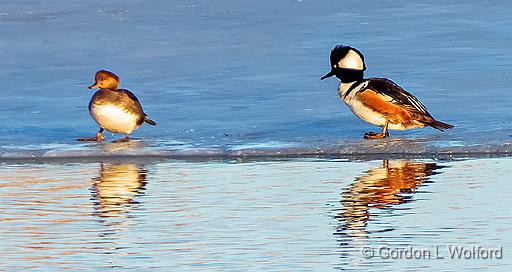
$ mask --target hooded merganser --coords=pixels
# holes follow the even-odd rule
[[[102,133],[104,129],[112,132],[126,134],[125,138],[113,142],[127,142],[131,133],[138,128],[145,122],[151,125],[157,125],[154,121],[148,118],[144,112],[140,103],[136,96],[128,90],[123,89],[119,89],[119,77],[113,73],[105,70],[99,70],[95,76],[95,83],[87,88],[91,89],[98,88],[100,89],[94,94],[89,103],[89,110],[90,114],[100,127],[100,129],[96,136],[92,138],[80,138],[79,141],[100,141],[104,140]]]
[[[452,128],[455,126],[434,119],[427,110],[425,106],[414,96],[406,91],[391,80],[384,78],[374,78],[364,79],[363,74],[366,69],[363,54],[358,50],[350,46],[336,45],[330,54],[331,71],[321,78],[321,80],[334,76],[341,80],[338,91],[341,98],[350,108],[354,114],[363,120],[371,124],[379,126],[383,128],[382,133],[369,132],[364,135],[364,139],[375,139],[389,137],[388,129],[399,130],[404,130],[424,127],[429,126],[441,131]]]

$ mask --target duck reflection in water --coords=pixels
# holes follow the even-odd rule
[[[433,163],[429,163],[398,160],[384,160],[383,166],[368,170],[365,174],[355,179],[354,183],[349,186],[341,195],[342,211],[337,217],[340,223],[338,228],[336,234],[345,234],[349,236],[358,236],[366,234],[366,228],[370,215],[370,209],[374,208],[381,209],[389,208],[394,205],[398,205],[411,200],[412,195],[406,194],[413,194],[417,188],[428,181],[429,176],[436,174],[435,170],[443,167]]]
[[[125,216],[132,208],[138,204],[136,200],[139,196],[143,195],[147,181],[147,170],[136,164],[110,164],[102,163],[100,166],[100,176],[93,179],[93,184],[91,190],[94,203],[94,207],[98,216],[103,217],[114,217]]]

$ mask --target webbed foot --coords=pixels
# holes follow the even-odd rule
[[[98,132],[96,136],[91,138],[80,138],[76,140],[79,141],[95,141],[99,142],[105,139],[103,138],[105,137],[103,137],[101,132]]]
[[[378,133],[372,131],[365,133],[364,138],[365,139],[380,139],[388,137],[388,134],[386,133]]]
[[[128,135],[124,138],[112,141],[113,143],[124,142],[129,142],[129,137]]]

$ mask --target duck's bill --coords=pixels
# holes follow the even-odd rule
[[[323,80],[327,78],[329,78],[335,75],[334,73],[335,72],[331,70],[330,72],[325,75],[321,77],[321,80]]]
[[[93,89],[98,88],[98,84],[96,83],[90,86],[88,86],[89,89]]]

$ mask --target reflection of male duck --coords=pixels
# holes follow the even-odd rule
[[[435,170],[442,167],[434,163],[411,162],[398,160],[392,161],[385,160],[382,167],[374,168],[367,171],[365,175],[358,177],[353,184],[342,193],[343,212],[340,214],[339,219],[342,223],[341,232],[349,230],[364,230],[369,218],[369,209],[373,207],[378,208],[385,208],[391,205],[401,204],[409,198],[400,194],[403,193],[414,193],[414,190],[426,182],[429,176],[436,174]]]
[[[92,192],[95,203],[95,208],[97,211],[99,216],[112,217],[127,212],[133,204],[138,203],[133,199],[142,194],[145,188],[147,177],[147,171],[135,164],[103,164],[102,162],[100,170],[100,176],[93,179],[94,183],[92,187]]]

